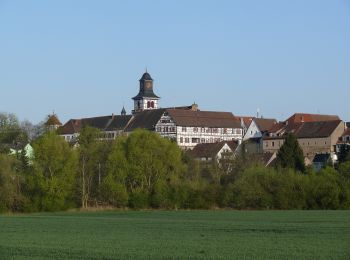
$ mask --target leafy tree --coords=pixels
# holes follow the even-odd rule
[[[75,175],[77,167],[77,158],[76,154],[69,146],[67,142],[65,142],[63,138],[52,132],[49,132],[40,137],[33,145],[34,151],[33,171],[31,175],[29,175],[29,179],[33,202],[39,210],[52,211],[62,210],[72,206],[73,200],[73,192]]]
[[[184,168],[182,160],[182,153],[176,144],[167,139],[162,138],[156,133],[144,130],[135,130],[130,136],[118,138],[113,145],[111,153],[108,159],[108,172],[109,178],[118,184],[124,185],[128,192],[130,205],[134,207],[147,207],[152,201],[156,203],[155,207],[160,206],[166,198],[159,196],[159,192],[163,193],[164,188],[160,187],[166,185],[169,189],[169,185],[183,172]],[[152,200],[152,198],[158,197]]]
[[[90,127],[83,127],[80,133],[78,140],[79,148],[78,147],[79,159],[79,170],[78,183],[81,205],[83,208],[87,208],[89,206],[89,202],[93,197],[97,203],[97,201],[100,194],[100,185],[105,175],[106,161],[109,153],[109,149],[110,145],[107,141],[101,141],[99,140],[101,133],[98,129]]]
[[[24,181],[25,180],[23,174],[20,170],[20,163],[15,157],[2,154],[0,154],[0,212],[3,211],[21,212],[25,210],[27,206],[27,199],[24,195],[23,191]]]
[[[8,153],[10,146],[10,145],[17,144],[21,145],[23,147],[28,141],[28,137],[26,133],[21,129],[20,124],[18,119],[14,114],[0,113],[0,152],[7,153]]]
[[[277,164],[282,167],[285,168],[291,168],[303,172],[305,171],[305,167],[304,158],[303,152],[298,142],[297,137],[293,134],[289,133],[286,137],[284,143],[279,150],[277,154]]]

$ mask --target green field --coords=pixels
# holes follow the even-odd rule
[[[172,211],[112,211],[104,212],[41,214],[6,216],[0,216],[0,259],[62,259],[66,258],[81,259],[113,259],[117,258],[128,259],[162,259],[166,258],[227,259],[231,258],[242,259],[350,259],[350,211]]]

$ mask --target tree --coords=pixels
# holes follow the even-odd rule
[[[25,198],[22,192],[22,187],[24,179],[20,172],[18,172],[18,168],[19,162],[12,156],[5,155],[0,153],[0,212],[7,211],[12,211],[14,212],[19,211],[23,211],[25,202]]]
[[[0,113],[0,152],[7,153],[8,153],[10,146],[11,145],[16,144],[21,145],[23,148],[28,141],[28,137],[26,133],[21,129],[20,124],[18,119],[14,114]]]
[[[305,167],[304,158],[303,152],[298,142],[297,137],[293,134],[289,133],[286,137],[284,143],[281,147],[277,154],[277,165],[278,165],[284,168],[290,168],[303,172],[305,171]]]
[[[100,141],[101,132],[96,128],[86,126],[82,128],[78,139],[79,149],[78,147],[79,158],[79,170],[78,183],[81,205],[83,208],[87,208],[90,200],[94,198],[97,204],[98,198],[100,195],[100,186],[105,176],[106,161],[108,157],[111,144],[107,141]]]
[[[40,137],[33,145],[34,151],[33,172],[29,177],[31,197],[34,204],[39,210],[52,211],[62,210],[73,206],[73,191],[75,175],[77,167],[77,157],[75,151],[72,150],[64,139],[53,132],[49,132]]]
[[[166,190],[170,190],[169,186],[173,179],[178,177],[184,171],[184,166],[182,160],[182,153],[177,144],[167,139],[161,137],[156,133],[145,130],[136,130],[128,137],[121,137],[117,139],[113,145],[111,153],[108,159],[108,173],[110,180],[125,186],[128,192],[130,205],[134,207],[147,207],[153,201],[153,207],[161,206],[167,199],[168,194],[164,194],[164,185],[167,187]]]

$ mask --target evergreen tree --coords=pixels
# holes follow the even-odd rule
[[[305,167],[303,151],[302,150],[295,135],[290,133],[286,137],[284,143],[281,147],[277,154],[277,165],[284,168],[290,168],[303,172],[305,171]]]

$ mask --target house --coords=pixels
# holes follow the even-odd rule
[[[10,149],[10,150],[9,154],[12,155],[16,156],[22,153],[23,149],[24,150],[24,154],[25,156],[28,160],[29,164],[31,164],[34,157],[34,151],[32,146],[29,143],[22,148],[18,146],[12,146]]]
[[[190,154],[196,159],[202,161],[212,161],[216,160],[219,162],[220,160],[225,158],[225,156],[233,157],[235,154],[239,145],[238,142],[234,141],[221,141],[223,142],[213,143],[201,143],[194,147],[194,149],[190,151]]]
[[[54,131],[58,129],[58,128],[62,126],[62,124],[55,113],[50,114],[52,115],[48,115],[47,120],[44,125],[45,125],[46,129],[49,131]]]
[[[241,123],[241,124],[243,131],[243,136],[245,135],[251,123],[254,118],[255,117],[249,116],[236,116],[236,117]]]
[[[350,151],[350,128],[346,128],[344,132],[339,139],[336,145],[336,153],[339,155],[344,152]]]
[[[263,152],[262,145],[262,137],[266,135],[267,135],[271,128],[273,128],[277,123],[278,122],[274,119],[257,118],[253,118],[243,138],[243,140],[245,143],[245,149],[246,149],[248,153],[261,153]]]
[[[263,152],[277,152],[283,144],[285,137],[287,133],[293,133],[297,136],[299,144],[303,150],[304,156],[312,160],[316,154],[321,153],[327,153],[331,154],[336,152],[335,148],[338,141],[339,136],[341,136],[345,129],[345,124],[340,120],[336,120],[332,121],[327,121],[295,123],[293,127],[289,124],[283,127],[283,132],[281,129],[274,133],[271,133],[267,136],[263,138]]]
[[[176,141],[179,146],[184,149],[193,149],[197,144],[204,143],[215,143],[225,141],[230,141],[234,140],[241,142],[243,134],[243,131],[239,120],[230,112],[199,111],[194,109],[190,110],[172,109],[166,109],[163,113],[160,119],[155,126],[156,131],[162,136]]]
[[[58,129],[58,133],[63,136],[66,141],[72,143],[76,142],[80,131],[85,126],[93,127],[98,129],[102,132],[101,139],[108,140],[112,140],[121,134],[122,134],[125,128],[130,121],[133,115],[117,115],[111,114],[113,115],[106,116],[96,117],[77,119],[70,119],[68,122]]]
[[[284,122],[289,125],[299,124],[297,123],[312,122],[331,121],[341,120],[340,119],[337,115],[327,115],[317,114],[299,113],[295,113]]]

